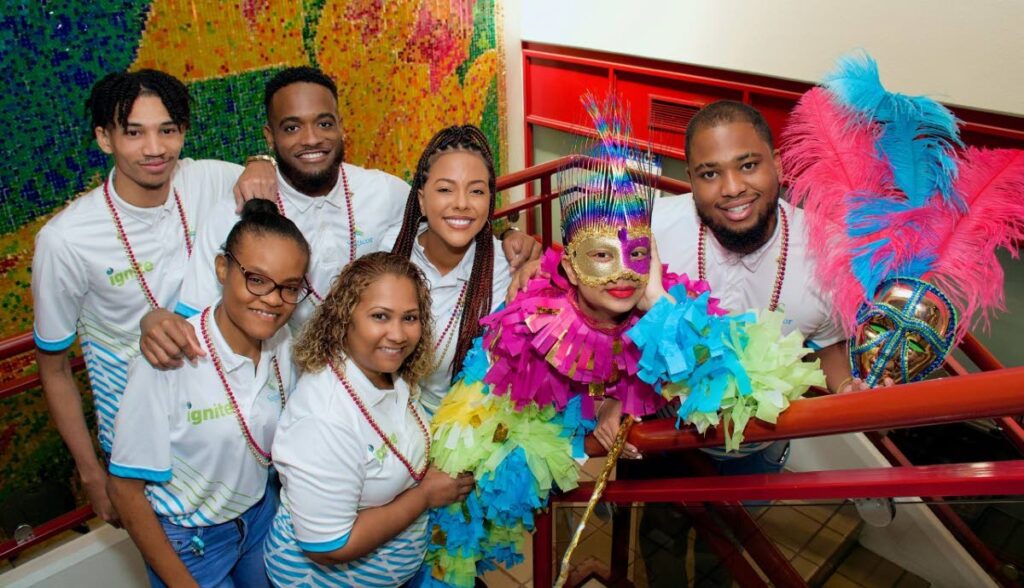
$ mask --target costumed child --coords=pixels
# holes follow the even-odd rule
[[[433,367],[429,290],[420,271],[405,258],[381,251],[356,259],[342,271],[295,345],[295,362],[304,371],[281,419],[273,450],[282,483],[281,504],[266,544],[266,565],[272,582],[278,586],[400,586],[411,578],[422,563],[427,541],[427,510],[463,499],[474,485],[471,474],[450,476],[428,465],[430,438],[426,417],[415,398],[416,385]]]
[[[451,126],[438,132],[420,156],[402,223],[383,238],[385,245],[395,243],[392,252],[408,259],[423,271],[429,285],[436,340],[432,342],[435,360],[430,373],[420,383],[419,401],[429,416],[434,414],[453,381],[457,366],[461,365],[475,338],[483,334],[480,319],[498,308],[511,280],[510,267],[504,255],[494,255],[501,245],[491,234],[489,218],[495,210],[496,182],[492,152],[484,134],[474,125]]]
[[[141,357],[133,362],[117,419],[110,465],[109,493],[128,532],[142,554],[153,586],[269,586],[263,560],[263,543],[278,504],[275,486],[269,485],[272,443],[279,418],[295,380],[287,321],[309,290],[305,281],[310,247],[292,222],[279,215],[272,201],[250,200],[216,260],[216,275],[223,288],[222,300],[191,318],[205,356],[174,371],[159,371]]]
[[[986,322],[989,310],[1003,307],[1003,273],[995,251],[1002,247],[1016,256],[1024,231],[1024,150],[964,148],[953,113],[932,99],[887,92],[881,84],[876,63],[865,54],[844,58],[821,86],[806,92],[791,115],[783,140],[783,165],[791,174],[790,194],[795,204],[804,204],[821,282],[833,297],[835,313],[850,338],[851,373],[873,386],[890,378],[897,382],[918,382],[940,366],[978,315]]]
[[[559,184],[564,252],[547,251],[541,265],[545,277],[535,279],[505,308],[482,320],[486,332],[467,356],[456,382],[434,416],[431,454],[437,467],[449,473],[472,472],[478,484],[463,503],[431,511],[431,541],[424,567],[414,584],[472,586],[476,576],[498,565],[513,566],[521,561],[525,531],[532,530],[534,512],[547,505],[551,491],[576,488],[584,438],[595,426],[595,400],[602,398],[615,409],[602,411],[602,419],[627,415],[619,439],[632,417],[654,413],[670,396],[683,396],[680,419],[707,428],[725,414],[731,447],[739,444],[746,421],[754,415],[771,421],[811,384],[825,384],[818,365],[799,361],[806,352],[798,335],[780,340],[781,318],[776,314],[725,316],[703,282],[691,282],[684,276],[662,275],[649,229],[654,190],[640,179],[645,173],[630,168],[629,124],[623,108],[611,97],[604,105],[587,95],[583,103],[594,121],[599,141],[580,167],[561,171]],[[641,308],[651,308],[642,319]]]

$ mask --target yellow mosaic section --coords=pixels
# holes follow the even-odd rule
[[[472,36],[472,16],[466,1],[376,2],[369,0],[352,0],[348,2],[329,2],[321,16],[316,39],[317,62],[339,85],[341,114],[346,135],[346,158],[374,168],[389,170],[410,169],[433,134],[445,126],[466,123],[479,124],[489,88],[499,70],[499,55],[494,49],[481,53],[469,66],[462,83],[455,68],[468,58],[470,40]]]
[[[294,0],[252,0],[223,3],[174,0],[155,0],[150,9],[136,59],[130,69],[157,68],[187,82],[201,80],[272,67],[308,64],[302,37],[304,18],[302,3]]]

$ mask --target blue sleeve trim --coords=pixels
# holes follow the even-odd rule
[[[824,347],[812,340],[809,339],[805,341],[805,345],[814,352],[820,351]]]
[[[174,312],[186,318],[190,318],[199,313],[201,311],[194,308],[184,303],[185,302],[178,301],[174,308]]]
[[[77,334],[73,333],[64,339],[57,341],[49,341],[42,339],[33,329],[33,336],[36,346],[43,351],[54,352],[66,350],[71,346]]]
[[[148,482],[159,483],[164,483],[172,480],[172,472],[170,469],[164,470],[154,470],[143,468],[123,466],[112,462],[109,465],[109,471],[112,475],[123,478],[140,479]]]
[[[322,542],[305,542],[296,540],[297,545],[304,551],[315,553],[323,553],[333,551],[344,547],[349,539],[350,533],[346,533],[341,537],[332,541]]]

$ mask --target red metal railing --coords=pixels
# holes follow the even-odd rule
[[[32,533],[28,538],[21,541],[13,539],[0,543],[0,560],[10,559],[26,549],[42,542],[62,532],[79,526],[95,516],[89,505],[85,505],[33,528]],[[29,332],[0,341],[0,361],[4,361],[26,353],[33,353],[36,348],[33,335]],[[40,387],[40,378],[37,373],[23,376],[3,383],[0,387],[0,401]],[[71,360],[72,372],[80,372],[85,366],[84,357],[78,356]]]

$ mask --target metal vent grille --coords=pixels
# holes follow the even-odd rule
[[[656,97],[651,97],[650,108],[649,129],[673,132],[684,133],[692,117],[700,110],[702,105]]]

